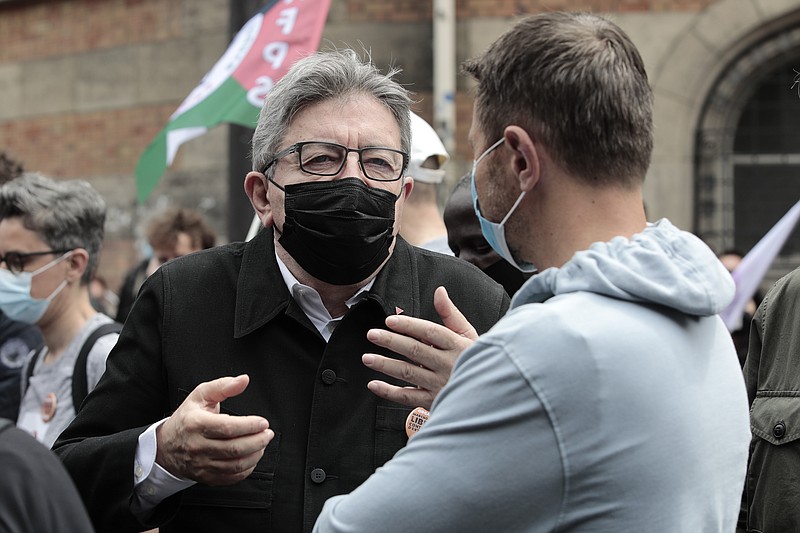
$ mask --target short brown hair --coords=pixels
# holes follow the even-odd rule
[[[649,165],[653,146],[652,95],[642,59],[632,41],[618,26],[596,15],[552,12],[524,18],[494,42],[484,54],[465,63],[462,69],[477,80],[476,99],[476,116],[490,143],[501,137],[506,126],[515,124],[525,128],[535,141],[543,144],[562,169],[589,183],[629,186],[642,181]]]
[[[216,233],[200,214],[193,210],[186,208],[171,207],[151,217],[147,225],[146,234],[150,245],[155,248],[171,247],[176,244],[179,233],[186,233],[191,239],[193,246],[205,249],[214,247],[216,239]]]

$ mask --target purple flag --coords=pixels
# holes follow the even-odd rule
[[[732,276],[736,284],[736,292],[733,300],[729,306],[719,314],[730,331],[735,331],[741,328],[745,305],[754,295],[772,263],[777,256],[800,217],[800,201],[798,201],[749,252],[732,272]]]

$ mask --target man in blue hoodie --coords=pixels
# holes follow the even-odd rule
[[[521,20],[481,56],[467,62],[464,69],[478,81],[470,140],[476,155],[472,173],[472,193],[484,236],[498,253],[524,271],[539,270],[516,294],[507,315],[459,356],[449,381],[432,404],[429,420],[404,449],[352,493],[329,499],[317,523],[316,531],[526,531],[719,532],[734,531],[746,467],[749,437],[747,396],[731,337],[717,314],[733,299],[734,282],[710,249],[697,238],[664,220],[648,224],[643,208],[642,185],[652,154],[652,95],[640,54],[620,27],[591,14],[546,13]],[[426,367],[424,344],[386,331],[369,336],[380,344],[404,348]],[[393,330],[431,339],[431,328],[402,315],[392,318]],[[408,392],[386,385],[369,385],[376,394],[401,399]],[[375,369],[382,360],[368,354],[364,360]],[[386,363],[384,372],[398,371]]]

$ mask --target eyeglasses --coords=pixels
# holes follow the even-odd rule
[[[360,167],[367,178],[377,181],[395,181],[400,179],[408,163],[408,154],[402,151],[383,147],[371,147],[355,149],[334,143],[313,141],[296,143],[277,153],[274,157],[264,168],[264,173],[281,158],[292,153],[298,153],[300,170],[309,174],[323,176],[334,176],[340,173],[345,164],[350,152],[358,153]]]
[[[71,249],[60,249],[58,250],[52,250],[27,253],[23,253],[12,251],[5,254],[5,256],[0,256],[0,263],[5,263],[9,271],[14,274],[18,274],[24,271],[27,258],[44,255],[65,253],[71,251]]]

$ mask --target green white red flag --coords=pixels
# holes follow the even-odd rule
[[[241,28],[223,55],[172,115],[167,125],[146,148],[136,167],[137,197],[140,203],[148,197],[167,168],[174,161],[178,148],[184,143],[203,134],[211,128],[224,122],[255,128],[259,112],[266,94],[295,61],[317,49],[329,8],[330,0],[271,0]]]

